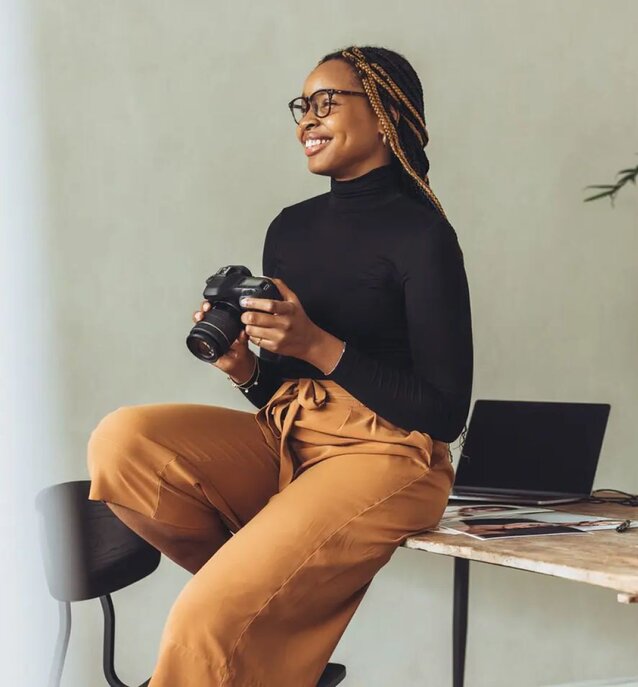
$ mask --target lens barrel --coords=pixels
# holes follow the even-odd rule
[[[201,320],[194,325],[186,339],[186,343],[190,351],[200,360],[211,363],[215,361],[226,353],[239,335],[242,328],[240,314],[233,309],[222,307],[216,307],[216,303],[204,316]]]

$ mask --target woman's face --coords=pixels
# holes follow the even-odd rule
[[[390,163],[391,157],[390,148],[382,143],[383,129],[366,96],[334,94],[329,116],[318,118],[311,107],[296,127],[296,135],[307,157],[309,171],[315,174],[331,176],[338,180],[347,180],[360,176],[377,167]],[[315,68],[306,78],[302,95],[309,96],[318,90],[331,88],[364,92],[360,81],[350,66],[342,60],[330,60]],[[305,140],[311,137],[330,139],[326,142],[307,149]]]

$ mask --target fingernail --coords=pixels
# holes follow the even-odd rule
[[[242,297],[240,300],[240,304],[243,308],[244,307],[251,305],[251,303],[250,299],[246,297]]]

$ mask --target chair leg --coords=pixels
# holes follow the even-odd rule
[[[100,597],[104,618],[103,666],[104,675],[110,687],[129,687],[120,680],[116,674],[114,666],[114,649],[115,627],[115,617],[113,605],[110,593]]]
[[[58,601],[59,617],[59,627],[54,654],[49,677],[49,687],[59,687],[60,685],[65,659],[68,647],[71,629],[71,611],[70,602]]]
[[[345,665],[336,663],[328,663],[325,668],[316,687],[336,687],[346,676],[346,669]]]

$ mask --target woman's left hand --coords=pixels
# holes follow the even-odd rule
[[[246,302],[242,301],[239,304],[251,310],[242,313],[241,320],[250,339],[253,343],[274,353],[299,358],[303,360],[318,340],[322,331],[306,314],[297,296],[281,279],[271,277],[284,300],[277,300],[249,297]]]

